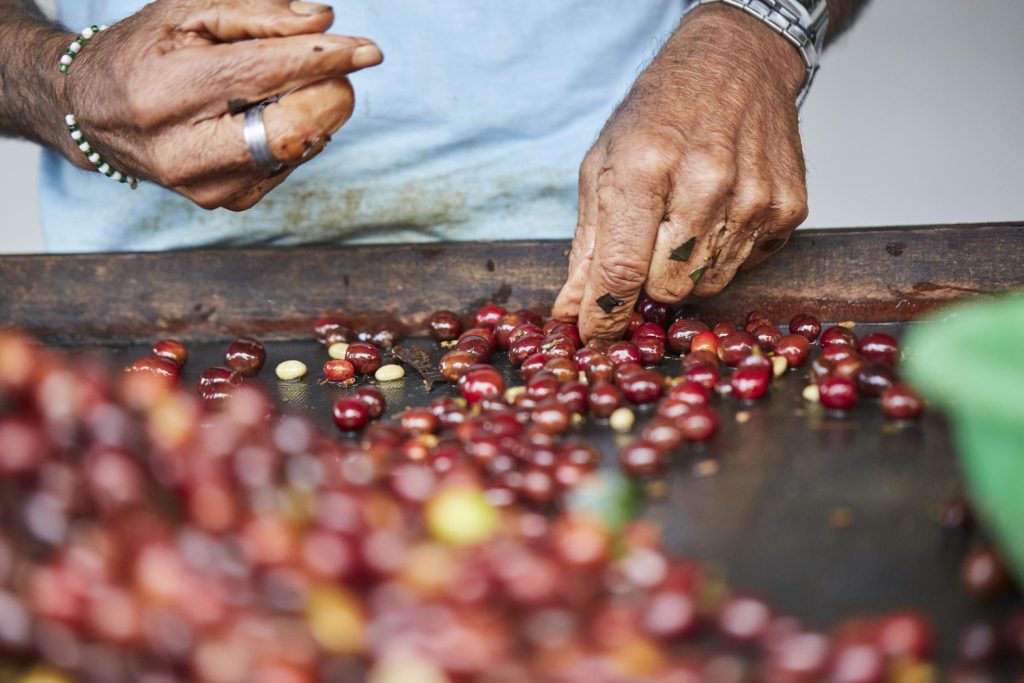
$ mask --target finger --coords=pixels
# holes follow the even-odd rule
[[[725,152],[692,152],[684,158],[669,203],[669,214],[659,232],[645,289],[652,298],[665,303],[673,303],[685,297],[703,277],[712,261],[718,238],[717,233],[723,228],[726,202],[734,182],[736,172],[734,159]]]
[[[237,172],[176,187],[170,188],[185,197],[202,208],[209,209],[226,208],[233,211],[243,211],[255,205],[274,189],[283,183],[295,169],[286,168],[270,176],[265,172]]]
[[[791,234],[808,216],[808,207],[804,165],[801,147],[798,140],[788,147],[790,153],[780,155],[778,171],[771,174],[776,178],[772,199],[762,231],[753,241],[751,252],[742,265],[740,270],[748,270],[755,267],[784,247]]]
[[[289,2],[285,0],[237,0],[229,3],[212,3],[190,14],[181,25],[181,30],[208,36],[216,41],[233,42],[251,39],[289,36],[310,33],[322,33],[330,27],[334,19],[333,9],[329,5],[307,2]]]
[[[289,166],[305,163],[316,148],[327,141],[349,118],[354,108],[354,93],[348,79],[330,79],[301,88],[263,110],[263,119],[271,152],[280,163]],[[194,127],[184,128],[179,134],[162,139],[154,151],[159,166],[154,173],[154,180],[168,187],[188,186],[241,171],[250,174],[258,170],[244,138],[244,114],[226,114]]]
[[[257,102],[308,84],[331,78],[341,78],[358,70],[380,64],[384,59],[379,47],[367,39],[342,36],[326,36],[318,34],[240,43],[209,48],[218,51],[217,62],[231,66],[235,73],[221,72],[221,78],[213,80],[213,89],[223,98],[227,92],[231,100]]]
[[[655,141],[625,139],[621,139],[621,153],[610,150],[605,166],[599,173],[597,195],[597,225],[594,254],[580,307],[579,326],[583,338],[618,338],[624,331],[649,269],[658,227],[664,215],[670,175],[669,160],[662,146]]]
[[[567,280],[554,304],[552,316],[556,319],[573,323],[578,320],[582,300],[594,254],[597,218],[597,178],[605,155],[603,147],[595,147],[589,151],[581,165],[579,174],[578,203],[578,220],[570,254]]]
[[[325,79],[342,78],[348,74],[380,63],[383,58],[379,48],[368,39],[315,34],[211,46],[184,48],[170,53],[164,69],[167,81],[145,98],[144,105],[136,107],[140,128],[151,129],[171,123],[210,119],[228,113],[237,113],[258,102]]]
[[[719,233],[714,246],[711,263],[698,284],[694,288],[693,293],[699,296],[711,296],[720,292],[732,279],[752,248],[755,231],[762,230],[771,204],[772,185],[767,175],[768,161],[763,150],[762,137],[753,129],[739,139],[737,179],[727,202],[724,227]]]

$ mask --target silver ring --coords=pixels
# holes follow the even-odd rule
[[[263,101],[246,110],[243,130],[244,138],[256,166],[263,171],[274,175],[284,167],[275,157],[269,146],[266,129],[263,119],[263,110],[270,105],[276,103],[281,97],[274,97]]]

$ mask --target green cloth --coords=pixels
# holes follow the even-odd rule
[[[1014,295],[990,301],[962,303],[943,310],[911,331],[905,345],[909,355],[904,367],[907,379],[936,406],[947,412],[951,419],[969,494],[975,509],[998,541],[1004,558],[1020,582],[1024,585],[1024,296]]]

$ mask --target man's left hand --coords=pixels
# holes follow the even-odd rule
[[[805,172],[798,126],[797,96],[807,70],[793,45],[756,19],[735,8],[716,4],[691,11],[649,67],[641,74],[582,163],[579,182],[579,218],[570,258],[569,277],[555,305],[554,316],[564,320],[577,319],[584,339],[620,337],[641,290],[660,302],[675,303],[691,292],[704,297],[719,292],[740,269],[755,265],[784,245],[789,235],[807,216]]]

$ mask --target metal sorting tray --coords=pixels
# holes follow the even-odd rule
[[[1020,600],[1012,596],[980,603],[960,587],[960,565],[971,541],[966,536],[941,529],[935,520],[938,507],[960,487],[954,452],[944,419],[930,412],[918,423],[899,425],[886,421],[876,401],[864,400],[847,414],[833,414],[801,398],[807,372],[800,368],[774,381],[768,398],[746,403],[730,397],[714,399],[721,421],[721,432],[707,445],[688,445],[673,455],[663,476],[643,482],[647,495],[640,512],[663,527],[667,546],[674,553],[707,561],[733,585],[763,595],[781,610],[825,630],[850,617],[910,608],[917,608],[935,620],[939,661],[951,661],[961,627],[974,618],[1002,615]],[[307,415],[329,434],[345,439],[333,426],[331,408],[336,398],[354,389],[323,382],[320,367],[328,357],[323,347],[312,341],[269,342],[267,364],[256,381],[264,383],[285,413]],[[405,379],[380,385],[388,401],[387,417],[442,395],[458,395],[456,387],[442,382],[428,393],[416,372],[408,367]],[[600,448],[603,468],[617,469],[617,449],[631,437],[613,433],[606,422],[589,419],[575,430]],[[194,383],[202,369],[222,364],[226,343],[189,343],[190,357],[182,382]],[[279,382],[273,374],[274,365],[289,358],[304,361],[310,372],[299,382]],[[98,352],[123,366],[149,353],[147,345],[105,347]],[[907,324],[859,325],[855,331],[884,330],[899,336]],[[497,363],[509,386],[523,383],[518,373],[501,358]],[[668,374],[679,375],[679,359],[668,357],[660,368]],[[405,342],[441,354],[430,340],[420,338]],[[638,429],[651,407],[638,408]],[[742,411],[747,417],[742,423],[735,417]]]

